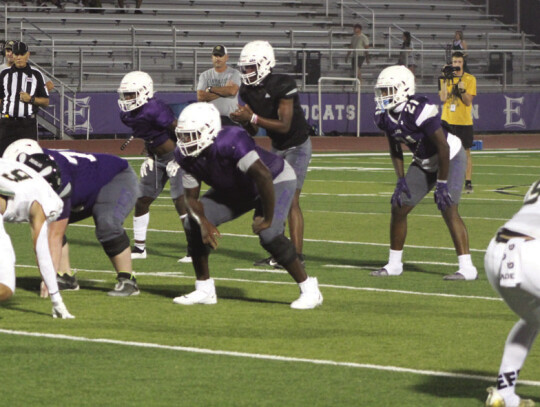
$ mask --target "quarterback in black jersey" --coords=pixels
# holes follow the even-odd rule
[[[244,46],[239,59],[238,65],[241,71],[242,83],[240,90],[240,97],[245,102],[245,106],[240,106],[230,117],[235,121],[241,123],[252,136],[256,134],[259,127],[264,128],[272,142],[272,152],[284,158],[294,168],[297,179],[297,187],[288,218],[290,237],[302,262],[303,234],[304,224],[303,217],[299,204],[299,198],[311,156],[312,150],[310,136],[311,130],[305,118],[299,102],[298,90],[294,79],[288,75],[272,73],[272,69],[275,65],[275,58],[272,46],[267,41],[252,41]],[[272,257],[255,263],[257,265],[264,265],[268,264],[279,267]]]

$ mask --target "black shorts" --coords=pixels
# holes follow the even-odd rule
[[[36,120],[33,116],[32,118],[0,118],[0,157],[10,143],[14,141],[25,138],[29,138],[37,141],[37,124]]]
[[[465,149],[469,149],[473,146],[474,132],[472,125],[454,125],[446,123],[446,127],[451,133],[455,135],[461,140],[462,144]]]
[[[355,58],[353,55],[352,62],[352,70],[355,71],[356,67],[361,68],[365,60],[365,56],[359,56]],[[356,61],[356,66],[355,63],[355,59]]]

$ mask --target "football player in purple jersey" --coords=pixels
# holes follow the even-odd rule
[[[126,160],[113,155],[83,153],[70,150],[57,150],[43,149],[33,140],[23,139],[11,144],[20,143],[12,152],[16,158],[21,152],[32,156],[40,151],[52,158],[58,167],[61,177],[61,185],[58,189],[64,204],[62,212],[49,227],[49,243],[52,259],[56,270],[62,270],[61,263],[66,264],[68,259],[62,259],[62,254],[67,255],[67,241],[64,235],[68,225],[90,217],[94,219],[96,236],[116,270],[118,283],[108,295],[122,297],[140,294],[132,268],[130,242],[123,226],[124,220],[134,208],[138,193],[138,183],[137,176]],[[61,289],[78,290],[79,286],[74,276],[61,275],[57,277]],[[42,289],[42,297],[48,293]]]
[[[322,304],[323,300],[316,277],[308,277],[292,243],[284,234],[284,226],[296,189],[297,183],[294,171],[288,163],[280,157],[257,146],[248,133],[240,127],[226,126],[222,128],[219,113],[213,105],[206,103],[197,103],[187,106],[180,115],[176,130],[178,140],[175,152],[176,163],[169,164],[168,170],[172,176],[179,166],[184,170],[183,180],[188,214],[185,227],[188,243],[188,252],[192,258],[196,278],[195,291],[175,298],[173,302],[184,305],[199,304],[215,304],[217,299],[214,281],[210,276],[208,257],[211,249],[217,249],[220,233],[216,227],[254,209],[252,231],[259,236],[260,243],[289,273],[300,287],[301,296],[290,305],[294,309],[312,309]],[[201,198],[200,191],[203,182],[211,187]]]
[[[146,243],[146,236],[150,218],[149,209],[153,201],[160,195],[168,180],[170,184],[170,194],[180,219],[183,219],[186,215],[181,177],[181,170],[175,176],[169,178],[166,172],[166,166],[173,158],[173,153],[175,146],[174,130],[176,126],[176,119],[170,107],[161,100],[154,98],[153,83],[152,79],[147,73],[140,71],[134,71],[125,75],[120,84],[118,91],[119,98],[118,103],[121,110],[120,117],[123,123],[132,129],[133,133],[132,137],[143,139],[148,155],[141,167],[140,176],[140,194],[136,203],[133,221],[135,243],[131,255],[132,259],[143,259],[147,258]],[[189,264],[192,260],[186,255],[178,261]]]
[[[297,185],[288,219],[290,236],[300,259],[304,263],[303,248],[304,221],[299,202],[301,191],[306,175],[312,152],[312,147],[310,137],[312,130],[306,120],[299,101],[298,91],[295,80],[288,75],[272,73],[272,69],[275,65],[275,58],[272,46],[267,41],[252,41],[243,47],[238,63],[241,73],[243,83],[240,89],[240,97],[246,104],[238,108],[236,112],[231,114],[232,119],[242,124],[251,135],[255,135],[260,127],[265,129],[272,142],[272,152],[284,158],[294,169],[297,180]],[[254,263],[257,265],[269,264],[275,266],[280,263],[271,257]]]
[[[442,128],[438,108],[425,97],[415,95],[415,77],[407,67],[397,65],[386,68],[380,73],[375,86],[375,99],[377,106],[375,121],[377,125],[385,134],[388,139],[392,161],[398,180],[391,199],[390,248],[389,261],[384,267],[370,274],[374,276],[397,276],[403,272],[402,254],[407,232],[407,216],[420,201],[435,187],[434,199],[450,232],[458,256],[459,268],[457,272],[445,276],[444,280],[476,280],[478,275],[469,251],[468,233],[464,223],[458,212],[458,208],[466,167],[466,156],[459,138]],[[405,174],[401,144],[405,144],[413,154],[413,161]]]

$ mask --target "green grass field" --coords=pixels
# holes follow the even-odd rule
[[[516,212],[529,185],[539,177],[538,153],[510,151],[474,154],[474,194],[463,196],[459,209],[468,227],[473,260],[481,275],[476,282],[444,282],[442,276],[457,271],[457,260],[449,234],[429,194],[409,216],[409,234],[404,256],[405,272],[399,277],[378,279],[369,276],[370,271],[387,263],[390,199],[396,181],[388,154],[316,154],[303,190],[302,204],[305,220],[305,248],[307,272],[318,277],[324,297],[323,307],[310,311],[293,311],[288,305],[298,297],[298,288],[287,274],[251,265],[265,255],[250,227],[250,215],[221,226],[221,245],[210,258],[212,276],[216,279],[218,305],[185,307],[172,303],[172,297],[192,291],[194,282],[192,266],[176,263],[186,250],[185,238],[167,191],[152,205],[147,259],[133,262],[142,294],[132,298],[110,298],[105,293],[114,286],[115,273],[95,237],[91,221],[69,226],[67,235],[71,245],[71,261],[81,285],[81,291],[64,293],[64,300],[76,320],[52,320],[50,301],[38,298],[39,277],[32,250],[28,225],[6,225],[17,254],[17,290],[13,298],[0,306],[0,363],[3,369],[1,406],[406,406],[481,406],[496,376],[506,336],[517,319],[489,286],[483,270],[484,251],[498,227]],[[540,401],[540,351],[534,347],[521,374],[520,395]],[[132,220],[125,223],[131,236]],[[137,172],[141,161],[132,160]]]

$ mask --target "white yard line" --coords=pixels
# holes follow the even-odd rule
[[[340,244],[344,245],[373,246],[388,247],[389,243],[360,242],[336,240],[328,240],[304,238],[304,242],[321,243]],[[451,247],[423,246],[425,245],[408,245],[404,246],[408,249],[425,249],[436,250],[455,251],[455,248]],[[221,236],[258,239],[258,236],[254,235],[226,233],[221,233]],[[149,228],[147,232],[156,232],[178,234],[184,234],[184,231],[178,230],[162,230]],[[69,227],[81,227],[94,229],[95,225],[73,224]],[[483,253],[486,249],[475,249],[471,248],[469,251]],[[124,228],[127,230],[134,230],[131,228]]]
[[[386,293],[422,296],[451,298],[494,301],[502,301],[502,299],[497,297],[491,297],[467,295],[422,292],[402,290],[386,289],[371,287],[362,287],[320,283],[318,287],[356,291],[362,291]],[[286,285],[298,285],[293,281],[278,281],[254,280],[241,278],[213,277],[214,280],[218,281],[235,282],[253,284]],[[147,276],[158,277],[177,278],[195,280],[195,275],[184,275],[180,272],[160,273],[155,273],[147,272],[139,273],[135,271],[134,274],[137,276]],[[107,274],[116,275],[115,271],[110,270],[80,269],[72,269],[79,272]],[[280,270],[271,271],[267,269],[261,269],[256,272],[263,273],[274,273],[283,274],[287,272]],[[36,265],[16,265],[16,267],[37,269]],[[246,269],[238,268],[234,271],[256,271],[251,268]],[[93,281],[87,280],[79,276],[79,281]]]
[[[126,341],[103,338],[92,338],[77,336],[12,330],[4,329],[0,329],[0,333],[7,335],[21,336],[59,340],[67,340],[77,342],[103,344],[130,347],[153,349],[221,356],[294,363],[299,363],[363,369],[413,374],[427,376],[454,378],[491,382],[495,381],[495,376],[486,376],[465,374],[431,370],[418,369],[362,363],[350,362],[344,362],[322,359],[315,359],[291,357],[276,355],[232,351],[180,346],[165,345],[153,343]],[[519,380],[519,384],[540,387],[540,381]]]

